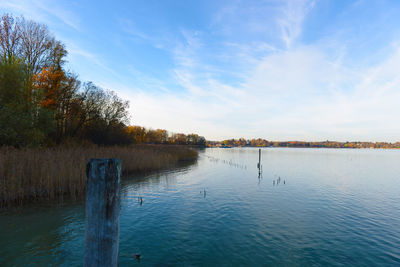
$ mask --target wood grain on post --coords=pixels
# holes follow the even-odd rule
[[[86,230],[84,260],[84,266],[90,267],[93,266],[118,266],[119,236],[120,197],[120,187],[121,161],[118,159],[92,159],[87,163],[86,173],[87,177],[86,184]]]

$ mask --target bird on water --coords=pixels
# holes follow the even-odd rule
[[[140,261],[141,257],[141,255],[139,254],[135,254],[135,256],[136,260]]]

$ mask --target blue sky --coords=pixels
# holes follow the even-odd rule
[[[259,137],[271,140],[328,140],[400,141],[400,1],[370,0],[340,0],[192,1],[100,1],[0,0],[0,13],[7,12],[47,24],[56,37],[65,43],[69,52],[68,67],[84,81],[92,81],[98,85],[115,91],[131,103],[132,124],[184,133],[195,132],[211,140],[242,137],[249,138]]]

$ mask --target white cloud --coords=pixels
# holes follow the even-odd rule
[[[361,69],[350,69],[340,64],[326,52],[317,47],[302,47],[291,51],[281,51],[266,57],[256,66],[243,84],[236,88],[214,80],[197,82],[194,73],[189,73],[181,84],[188,89],[186,94],[172,96],[168,94],[149,95],[143,92],[131,94],[134,123],[186,132],[197,132],[211,139],[217,139],[235,137],[260,137],[277,140],[326,140],[393,140],[400,140],[400,129],[398,116],[400,107],[397,103],[400,98],[400,70],[395,66],[400,59],[400,49],[396,48],[389,57],[374,66]]]
[[[303,21],[310,10],[314,7],[315,1],[303,0],[286,0],[284,6],[281,12],[282,12],[281,16],[277,19],[281,32],[281,37],[285,44],[286,48],[290,48],[295,40],[295,39],[299,37],[302,31],[302,27]]]

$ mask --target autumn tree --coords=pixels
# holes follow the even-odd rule
[[[56,127],[54,138],[57,143],[61,142],[64,137],[68,136],[71,132],[70,128],[72,125],[71,121],[74,114],[72,110],[75,101],[74,100],[77,96],[80,84],[79,80],[72,74],[66,73],[61,69],[57,69],[54,67],[48,67],[43,69],[41,73],[33,76],[34,91],[40,91],[42,94],[40,101],[41,108],[42,107],[52,111]]]
[[[156,138],[155,143],[162,144],[163,144],[167,143],[168,139],[168,132],[165,130],[161,129],[157,129],[155,132],[155,134]]]
[[[147,131],[144,127],[138,126],[127,126],[126,131],[129,138],[134,144],[141,144],[145,142],[146,141],[146,137]]]
[[[43,141],[51,131],[52,118],[50,113],[44,108],[39,105],[43,95],[41,90],[34,90],[32,82],[32,74],[42,65],[44,66],[47,61],[53,39],[49,35],[47,28],[43,25],[35,23],[31,21],[27,21],[21,17],[16,19],[6,13],[0,20],[0,44],[1,84],[2,100],[1,118],[7,124],[3,126],[4,140],[10,140],[6,143],[18,146],[22,145],[43,143]],[[9,93],[15,96],[12,98],[8,98]]]
[[[19,147],[30,145],[39,145],[44,143],[47,136],[52,130],[53,126],[50,114],[44,109],[34,105],[27,95],[29,89],[28,84],[29,76],[26,71],[26,67],[21,60],[14,60],[14,62],[9,62],[2,60],[0,62],[0,145],[11,145]]]

